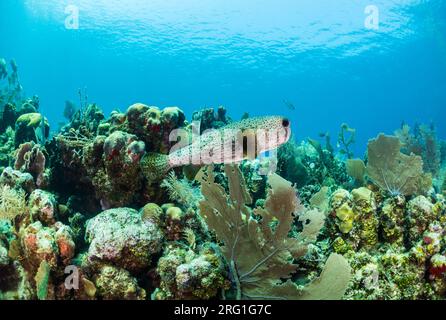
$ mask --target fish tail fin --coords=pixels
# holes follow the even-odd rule
[[[141,160],[141,166],[144,176],[151,181],[161,180],[165,175],[171,168],[169,164],[169,159],[168,155],[155,153],[146,153]]]

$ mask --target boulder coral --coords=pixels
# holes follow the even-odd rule
[[[117,126],[118,130],[126,131],[126,132],[137,135],[146,145],[148,151],[153,152],[164,153],[168,152],[172,144],[169,140],[169,136],[172,130],[185,126],[185,115],[183,111],[177,107],[168,107],[162,110],[154,106],[150,106],[140,103],[136,103],[129,107],[122,123]]]
[[[84,151],[84,158],[83,162],[87,170],[87,174],[91,177],[91,181],[96,193],[96,197],[101,203],[103,209],[123,206],[132,204],[142,187],[143,181],[143,177],[140,170],[139,161],[145,151],[145,145],[143,141],[138,141],[136,136],[120,131],[116,131],[104,139],[103,137],[97,137],[94,142],[87,145]]]
[[[86,239],[89,244],[89,248],[86,257],[87,264],[94,267],[97,265],[112,264],[116,266],[127,270],[131,272],[139,272],[149,267],[152,262],[152,257],[160,252],[163,240],[162,233],[158,226],[151,221],[146,219],[144,221],[138,211],[128,208],[120,208],[104,211],[86,222]]]
[[[28,204],[30,208],[30,213],[33,219],[38,220],[47,225],[52,225],[57,221],[58,207],[55,196],[49,192],[40,189],[36,189],[31,193],[29,197]]]
[[[93,281],[97,290],[97,295],[104,300],[143,300],[146,298],[146,294],[145,290],[139,287],[137,281],[127,270],[110,265],[104,265],[94,277]]]
[[[158,262],[157,271],[161,279],[160,286],[153,294],[153,299],[208,299],[216,297],[220,290],[227,287],[226,272],[222,256],[218,253],[218,249],[208,242],[202,247],[198,253],[179,246],[169,246],[164,254]]]
[[[413,243],[420,239],[423,234],[428,228],[429,224],[434,221],[437,217],[435,215],[432,202],[425,197],[421,195],[409,201],[407,205],[407,210],[408,214],[407,218],[409,226],[408,227],[409,240]]]

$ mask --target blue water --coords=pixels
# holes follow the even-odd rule
[[[379,30],[371,30],[364,26],[365,8],[371,1],[359,0],[95,0],[0,0],[0,56],[17,60],[23,85],[28,95],[37,94],[41,100],[41,111],[49,118],[54,130],[62,117],[65,99],[78,101],[78,88],[86,86],[89,102],[97,102],[107,113],[116,108],[124,110],[133,103],[141,102],[162,107],[178,104],[190,117],[193,111],[203,107],[225,105],[234,119],[247,112],[252,115],[283,114],[292,118],[298,139],[329,131],[335,137],[341,124],[345,122],[358,129],[358,156],[363,152],[367,140],[380,132],[392,133],[404,121],[410,124],[417,122],[436,123],[440,137],[446,137],[445,117],[446,113],[446,1],[374,0],[373,4],[379,8]],[[80,9],[78,30],[65,29],[65,7],[70,4],[76,5]],[[283,102],[284,98],[293,103],[296,109],[291,111]]]

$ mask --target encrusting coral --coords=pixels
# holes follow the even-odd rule
[[[103,299],[108,300],[113,300],[117,299],[122,300],[143,300],[146,298],[146,294],[145,290],[139,287],[137,281],[127,270],[109,265],[103,265],[100,269],[98,274],[94,278],[94,283],[97,290],[97,294]]]
[[[222,257],[220,256],[218,248],[209,243],[205,243],[197,253],[190,249],[179,246],[170,245],[163,256],[158,262],[157,271],[160,277],[160,286],[153,294],[153,299],[209,299],[217,296],[221,289],[226,288],[227,284],[225,267]]]

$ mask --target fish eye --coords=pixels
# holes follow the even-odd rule
[[[290,125],[290,121],[288,119],[284,118],[282,121],[282,126],[286,128]]]

